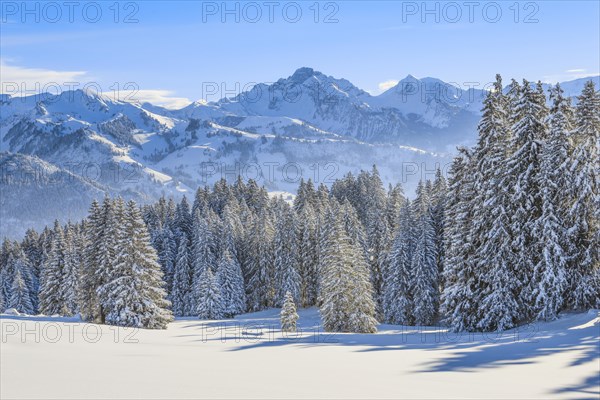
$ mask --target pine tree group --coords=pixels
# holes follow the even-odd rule
[[[328,245],[324,252],[324,257],[320,291],[321,301],[320,311],[323,321],[323,325],[326,331],[335,332],[347,332],[370,333],[376,332],[375,307],[372,285],[369,279],[369,270],[362,250],[357,243],[353,242],[343,226],[342,221],[338,220],[335,224]]]
[[[292,333],[297,331],[297,321],[299,317],[296,311],[296,306],[292,294],[288,291],[285,296],[282,309],[280,314],[281,326],[281,331]]]
[[[580,310],[600,305],[600,264],[598,256],[598,146],[600,134],[600,97],[591,81],[586,84],[574,111],[559,85],[550,90],[550,108],[540,82],[535,86],[526,81],[521,86],[514,81],[505,93],[498,75],[496,85],[484,102],[483,117],[479,126],[479,142],[473,150],[463,150],[453,163],[447,198],[444,277],[441,312],[448,324],[455,330],[503,330],[527,321],[556,319],[559,312],[565,309]]]
[[[455,330],[492,331],[507,329],[532,320],[554,320],[562,310],[583,310],[600,306],[600,199],[598,188],[600,165],[600,95],[591,81],[586,84],[574,107],[558,85],[552,88],[547,99],[542,85],[514,81],[505,89],[499,76],[484,102],[477,144],[472,148],[459,148],[446,180],[438,167],[434,179],[419,183],[414,200],[406,199],[400,184],[385,189],[377,168],[347,175],[332,184],[331,189],[302,180],[292,205],[278,197],[273,198],[253,180],[229,183],[224,179],[196,191],[193,202],[163,198],[142,207],[119,198],[92,202],[88,217],[79,223],[55,224],[38,233],[30,228],[22,241],[4,240],[0,248],[0,308],[13,308],[22,313],[72,316],[78,314],[86,321],[144,328],[165,328],[174,316],[193,316],[205,319],[231,318],[245,312],[281,306],[282,331],[294,332],[297,318],[296,306],[319,308],[326,331],[371,333],[377,330],[377,321],[407,325],[428,325],[441,322]]]

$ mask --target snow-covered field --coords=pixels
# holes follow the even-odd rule
[[[0,398],[238,398],[457,398],[600,399],[600,318],[597,310],[586,313],[564,315],[560,320],[508,331],[501,335],[465,334],[458,336],[436,327],[422,328],[380,325],[378,334],[329,334],[321,331],[317,309],[300,310],[299,328],[303,331],[296,337],[284,337],[279,330],[278,308],[262,312],[242,315],[233,320],[209,321],[178,319],[164,331],[137,330],[85,324],[74,319],[1,315],[0,322],[2,336],[0,346]]]

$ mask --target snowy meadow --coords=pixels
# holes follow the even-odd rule
[[[324,331],[317,310],[311,308],[299,310],[298,334],[285,334],[279,328],[279,309],[271,309],[217,321],[203,321],[193,318],[178,318],[164,330],[150,330],[86,324],[74,318],[54,317],[0,316],[2,343],[0,398],[57,398],[68,399],[91,398],[240,398],[252,393],[253,398],[459,398],[597,399],[599,387],[600,318],[597,311],[565,315],[553,322],[538,323],[496,334],[455,334],[442,327],[418,327],[379,324],[377,334],[328,333]]]
[[[0,5],[0,400],[165,399],[271,399],[600,400],[600,1],[542,0],[485,1],[387,1],[341,0],[285,1],[195,0],[29,1],[1,0]]]
[[[271,195],[254,181],[220,182],[198,189],[192,202],[167,198],[142,206],[119,197],[92,203],[86,219],[47,227],[40,233],[30,228],[22,241],[5,239],[0,250],[1,305],[1,398],[233,398],[248,396],[263,398],[599,398],[600,284],[598,201],[598,140],[600,128],[600,95],[590,80],[573,106],[557,84],[547,98],[542,85],[513,81],[506,92],[498,75],[495,88],[485,99],[477,146],[460,149],[446,178],[438,168],[434,179],[420,182],[412,199],[399,184],[385,188],[376,167],[335,181],[330,187],[302,180],[292,203]]]

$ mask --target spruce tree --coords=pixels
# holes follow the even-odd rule
[[[176,232],[178,247],[180,244],[180,240],[184,238],[187,240],[188,246],[191,246],[193,227],[193,222],[189,204],[185,195],[182,199],[176,207],[175,215],[174,226]]]
[[[11,282],[11,288],[9,300],[13,293],[12,287],[14,282],[14,278],[17,272],[20,272],[21,277],[25,285],[25,290],[28,295],[31,308],[26,312],[33,315],[36,311],[36,305],[38,302],[38,286],[37,284],[34,269],[28,257],[25,253],[22,245],[16,242],[13,245],[7,261],[8,269],[12,273]]]
[[[223,311],[223,315],[229,319],[244,312],[246,307],[246,298],[243,278],[241,268],[236,259],[232,257],[227,249],[225,253],[221,258],[216,276],[216,280],[219,287],[222,301]]]
[[[298,263],[300,279],[300,304],[305,307],[315,305],[317,301],[318,267],[319,260],[318,255],[319,247],[318,249],[317,217],[312,206],[308,205],[302,208],[298,221]]]
[[[289,291],[285,293],[285,297],[280,315],[281,327],[282,332],[290,332],[292,333],[297,331],[297,321],[299,317],[296,311],[296,306],[292,295]]]
[[[28,229],[22,242],[21,247],[27,259],[29,266],[29,270],[31,277],[31,289],[30,287],[31,300],[35,314],[38,309],[39,280],[43,262],[43,250],[42,241],[39,234],[33,229]]]
[[[158,243],[157,247],[158,255],[158,260],[161,267],[166,285],[167,291],[171,293],[175,268],[176,254],[177,251],[175,239],[170,227],[161,228],[157,236]]]
[[[448,189],[448,201],[446,205],[446,215],[444,273],[444,289],[441,302],[441,312],[447,325],[456,331],[471,330],[475,329],[477,323],[479,304],[479,298],[475,296],[481,287],[481,276],[474,262],[474,249],[470,236],[473,210],[471,204],[474,195],[473,188],[473,160],[472,153],[467,149],[459,147],[459,153],[455,158],[451,167]]]
[[[69,315],[73,315],[78,312],[79,286],[80,277],[79,262],[79,252],[76,246],[76,236],[75,227],[69,222],[65,230],[65,235],[64,239],[65,243],[64,268],[64,282],[63,286],[65,305],[68,311]]]
[[[28,314],[33,314],[34,311],[30,296],[29,288],[27,286],[22,276],[21,269],[17,268],[15,272],[14,278],[12,283],[11,292],[11,296],[8,303],[8,308],[15,308],[18,312]]]
[[[318,258],[317,291],[317,302],[320,306],[322,296],[321,295],[322,281],[324,268],[327,255],[330,251],[330,247],[334,245],[333,241],[335,228],[338,222],[339,217],[336,213],[340,206],[336,199],[332,198],[328,202],[323,204],[323,214],[318,217],[317,230],[318,228]]]
[[[115,278],[115,266],[118,261],[118,246],[117,242],[123,222],[124,206],[124,202],[120,197],[113,202],[110,198],[106,197],[103,202],[100,219],[99,228],[99,243],[97,267],[95,270],[95,283],[98,305],[99,303],[99,322],[104,323],[112,305],[112,300],[107,285]]]
[[[205,215],[198,212],[194,215],[194,232],[193,255],[192,265],[193,273],[192,281],[194,294],[194,300],[193,305],[197,308],[197,299],[199,295],[196,291],[198,287],[199,278],[205,269],[209,268],[214,271],[217,269],[216,245],[213,232],[210,227],[212,214],[207,211]],[[218,218],[215,214],[214,218]]]
[[[573,245],[568,266],[568,280],[567,301],[572,309],[585,309],[600,307],[600,257],[598,249],[600,245],[600,223],[599,218],[600,198],[598,185],[600,181],[600,156],[599,152],[600,130],[600,95],[595,89],[594,84],[591,80],[586,83],[582,92],[578,99],[575,116],[575,126],[571,138],[572,139],[569,170],[572,177],[572,183],[569,188],[570,206],[567,218],[567,224],[571,241]]]
[[[511,220],[512,246],[514,254],[512,272],[507,272],[508,276],[516,277],[514,292],[518,294],[517,303],[518,319],[530,318],[533,313],[533,288],[530,283],[534,268],[539,259],[539,255],[530,250],[536,247],[537,239],[533,231],[535,222],[541,214],[541,192],[538,186],[541,163],[541,144],[547,134],[545,97],[540,93],[541,89],[532,89],[529,82],[524,81],[520,97],[513,111],[515,123],[512,128],[513,135],[511,139],[510,146],[512,153],[507,162],[508,167],[506,185],[510,188]]]
[[[507,156],[510,138],[509,113],[509,100],[502,92],[501,80],[499,74],[493,91],[489,93],[484,103],[484,114],[479,126],[479,142],[472,155],[475,169],[474,180],[475,195],[471,206],[473,210],[471,235],[475,252],[473,259],[477,267],[479,285],[474,288],[473,295],[479,305],[479,310],[475,316],[477,329],[488,330],[510,327],[519,312],[517,305],[520,284],[516,279],[514,255],[512,251],[512,224],[511,217],[513,178],[508,171]],[[515,101],[519,101],[514,92]],[[516,92],[520,92],[519,88],[515,87]]]
[[[361,250],[357,244],[352,243],[340,221],[338,219],[330,238],[330,243],[327,247],[324,257],[321,284],[321,303],[320,310],[325,330],[331,332],[345,332],[372,333],[376,332],[375,305],[372,286],[369,277],[369,271]]]
[[[219,287],[211,269],[207,268],[201,275],[199,283],[200,286],[198,290],[199,294],[197,313],[198,318],[212,320],[224,318],[224,313],[222,299]]]
[[[437,255],[436,252],[435,233],[430,211],[423,211],[417,221],[416,227],[414,251],[412,261],[411,268],[414,274],[413,296],[414,312],[414,320],[417,325],[431,325],[434,321],[437,315],[437,310],[439,299],[439,287],[438,268],[436,262]],[[424,209],[428,209],[428,205],[424,205]]]
[[[293,212],[287,204],[282,201],[277,207],[276,223],[274,241],[274,273],[275,295],[275,306],[281,306],[285,298],[287,292],[291,293],[295,301],[298,301],[300,292],[300,278],[297,265],[298,259],[298,254],[296,232],[296,220]]]
[[[387,200],[385,190],[378,171],[374,164],[370,174],[361,174],[359,177],[360,202],[358,207],[355,207],[359,217],[365,226],[368,250],[368,261],[370,269],[370,278],[373,286],[374,296],[377,302],[379,308],[380,304],[382,285],[382,270],[386,262],[387,253],[391,242],[391,234],[385,213],[386,204]]]
[[[4,238],[2,245],[0,249],[0,291],[6,303],[10,299],[10,295],[13,277],[14,275],[13,263],[8,262],[10,258],[13,253],[13,244],[8,238]]]
[[[124,224],[118,238],[118,261],[114,268],[113,279],[105,285],[104,289],[109,295],[111,302],[107,309],[106,323],[115,325],[154,329],[165,329],[172,318],[164,287],[163,275],[157,260],[157,253],[151,245],[148,231],[137,206],[134,201],[129,201],[123,218]]]
[[[274,234],[269,215],[265,211],[258,216],[252,229],[254,234],[251,236],[249,246],[252,259],[249,263],[249,280],[247,289],[247,298],[249,310],[258,311],[273,305],[274,295],[273,239]]]
[[[406,200],[400,211],[400,219],[397,233],[394,239],[389,259],[389,264],[385,278],[383,304],[384,318],[387,323],[395,324],[412,325],[413,321],[413,314],[412,291],[414,283],[414,275],[412,270],[412,266],[415,238],[414,227],[415,223],[412,217],[411,206],[410,202]]]
[[[386,208],[385,213],[390,231],[393,237],[395,235],[398,228],[399,221],[400,215],[400,211],[406,200],[404,196],[404,192],[401,185],[397,184],[393,186],[390,184],[387,197]]]
[[[51,252],[42,272],[40,292],[40,312],[47,315],[69,315],[65,293],[65,260],[66,248],[64,236],[64,232],[58,221],[55,221],[55,225],[53,233],[53,239]]]
[[[535,311],[537,318],[543,320],[555,320],[563,304],[564,291],[566,287],[566,269],[570,245],[565,222],[566,210],[564,199],[564,192],[568,186],[568,136],[571,129],[571,111],[569,100],[562,96],[562,90],[558,84],[551,92],[551,97],[553,104],[549,120],[550,124],[549,136],[543,147],[540,180],[538,185],[542,192],[542,214],[535,224],[535,234],[538,239],[539,247],[536,251],[540,251],[541,257],[534,269],[533,282],[534,289]]]
[[[446,180],[442,173],[440,168],[437,168],[434,182],[433,183],[431,197],[431,216],[434,233],[434,237],[436,256],[436,265],[438,269],[438,275],[441,279],[443,272],[444,246],[445,211],[445,208],[447,192]],[[440,282],[440,290],[443,286],[443,282]]]
[[[184,316],[189,314],[187,313],[190,299],[190,272],[189,246],[187,236],[183,235],[180,239],[178,249],[172,288],[170,295],[170,301],[172,302],[173,312],[175,316]]]
[[[85,230],[86,242],[85,248],[82,255],[84,262],[81,272],[81,278],[79,292],[79,312],[84,320],[94,322],[100,320],[100,305],[96,291],[100,284],[98,271],[100,260],[103,224],[102,212],[100,206],[95,199],[91,205]]]

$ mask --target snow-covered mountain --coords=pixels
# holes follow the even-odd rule
[[[327,184],[347,173],[378,165],[383,179],[390,182],[404,182],[408,193],[419,179],[431,177],[436,166],[446,167],[456,144],[472,144],[476,137],[476,127],[484,94],[482,90],[465,90],[433,78],[419,79],[409,76],[379,96],[373,96],[343,79],[335,78],[309,68],[300,68],[289,77],[269,85],[259,84],[249,91],[211,103],[195,102],[180,110],[170,110],[147,103],[139,104],[117,101],[108,97],[79,90],[25,97],[0,96],[0,148],[2,221],[0,235],[19,235],[29,226],[40,226],[55,218],[79,218],[86,212],[90,199],[108,193],[144,202],[153,200],[162,194],[177,195],[191,192],[200,185],[209,184],[223,177],[232,179],[239,175],[255,179],[270,190],[293,192],[301,178]],[[47,179],[35,177],[24,182],[11,178],[17,170],[27,175],[28,170],[52,171],[43,175],[71,177],[57,181],[61,188],[49,190]],[[567,94],[579,94],[583,79],[562,84]],[[30,208],[27,215],[20,211],[22,201]],[[51,207],[38,200],[46,198],[52,202]],[[79,201],[73,201],[79,192]]]
[[[0,152],[0,169],[2,176],[0,183],[0,225],[2,234],[22,234],[28,227],[38,227],[51,224],[55,218],[68,218],[76,220],[84,217],[91,202],[95,198],[101,198],[109,189],[96,182],[42,160],[35,156],[20,154]]]
[[[470,103],[466,91],[432,78],[419,80],[411,76],[401,81],[393,88],[378,96],[373,96],[344,79],[337,79],[309,68],[301,68],[288,78],[279,80],[271,85],[259,84],[233,98],[226,98],[210,104],[195,103],[180,111],[178,115],[199,117],[216,116],[219,111],[225,114],[221,118],[232,115],[243,117],[242,122],[249,117],[263,117],[262,126],[269,123],[269,118],[289,117],[303,122],[328,133],[345,136],[369,143],[393,143],[446,151],[466,138],[465,131],[476,125],[483,96],[483,90],[476,90],[469,93],[473,99]]]

